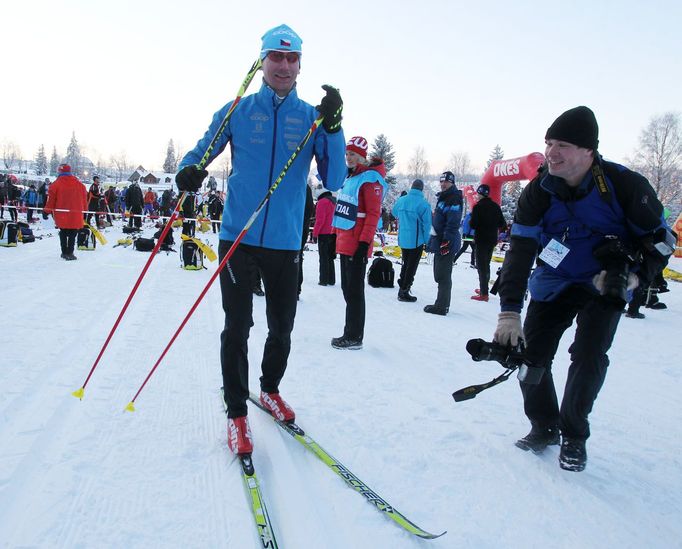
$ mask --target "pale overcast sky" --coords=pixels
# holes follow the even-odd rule
[[[92,161],[126,151],[129,162],[160,170],[171,137],[183,152],[191,148],[206,129],[214,112],[231,100],[260,49],[260,36],[269,28],[286,22],[303,38],[303,57],[298,89],[300,98],[317,105],[325,82],[339,87],[344,101],[344,131],[347,137],[360,134],[371,140],[383,132],[394,145],[399,169],[404,169],[417,146],[423,147],[433,173],[443,170],[453,152],[468,152],[474,168],[482,169],[494,145],[500,144],[508,158],[544,150],[544,133],[555,117],[568,108],[583,104],[594,109],[600,126],[600,150],[606,157],[620,161],[633,152],[640,132],[652,116],[668,111],[682,112],[682,80],[680,76],[682,3],[678,1],[502,1],[464,2],[459,0],[300,2],[201,0],[187,1],[171,0],[11,0],[2,6],[2,90],[0,102],[0,142],[14,141],[26,157],[33,157],[42,142],[49,156],[54,144],[63,155],[73,132]],[[258,90],[260,74],[248,91]]]

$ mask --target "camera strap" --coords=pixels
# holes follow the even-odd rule
[[[484,384],[472,385],[456,391],[452,394],[455,402],[459,402],[475,398],[475,396],[483,391],[501,383],[507,380],[516,369],[517,368],[509,369],[499,376]]]
[[[612,200],[612,195],[610,190],[606,182],[603,170],[598,163],[593,164],[591,169],[594,180],[601,198],[606,202],[610,204]]]

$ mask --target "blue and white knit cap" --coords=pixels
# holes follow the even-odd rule
[[[265,58],[269,51],[273,51],[296,52],[302,55],[302,39],[288,26],[283,24],[269,30],[262,36],[261,59]]]

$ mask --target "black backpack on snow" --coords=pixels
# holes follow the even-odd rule
[[[96,246],[96,240],[95,236],[93,232],[89,226],[85,226],[79,230],[77,236],[77,249],[80,250],[91,251],[95,250]]]
[[[394,278],[395,274],[392,262],[379,254],[373,261],[368,271],[368,282],[371,287],[379,287],[394,288]]]
[[[190,270],[200,270],[204,268],[203,259],[203,252],[196,243],[191,240],[183,240],[180,249],[181,265],[183,269]]]
[[[21,239],[23,243],[27,243],[34,242],[36,239],[31,228],[28,223],[22,222],[18,222],[19,230],[21,235]]]
[[[12,222],[7,220],[0,220],[0,246],[7,247],[16,247],[18,242],[18,237],[19,229],[17,223]]]
[[[133,245],[135,250],[145,252],[151,252],[155,246],[155,242],[154,238],[145,238],[141,237],[134,240],[134,244]]]

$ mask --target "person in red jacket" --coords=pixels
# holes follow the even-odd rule
[[[381,203],[387,187],[384,178],[386,170],[382,159],[376,157],[367,162],[368,141],[364,138],[357,136],[350,139],[346,146],[346,164],[348,168],[348,175],[338,195],[332,224],[337,232],[336,249],[341,261],[341,285],[346,305],[344,334],[331,340],[332,347],[339,349],[361,349],[363,344],[365,317],[365,298],[364,294],[365,278],[368,259],[372,254],[374,237],[381,214]]]
[[[334,261],[336,254],[336,237],[332,224],[335,206],[335,201],[330,190],[323,189],[318,198],[315,211],[315,222],[313,230],[313,236],[316,240],[318,245],[319,263],[319,279],[318,284],[324,286],[328,285],[332,286],[335,285],[335,268]]]
[[[59,230],[61,249],[61,257],[66,260],[74,260],[78,258],[73,254],[77,232],[84,226],[83,212],[87,209],[88,203],[86,189],[82,182],[71,173],[71,167],[67,164],[60,164],[58,168],[58,176],[54,183],[50,186],[46,205],[44,209],[45,213],[53,215],[55,224]]]

